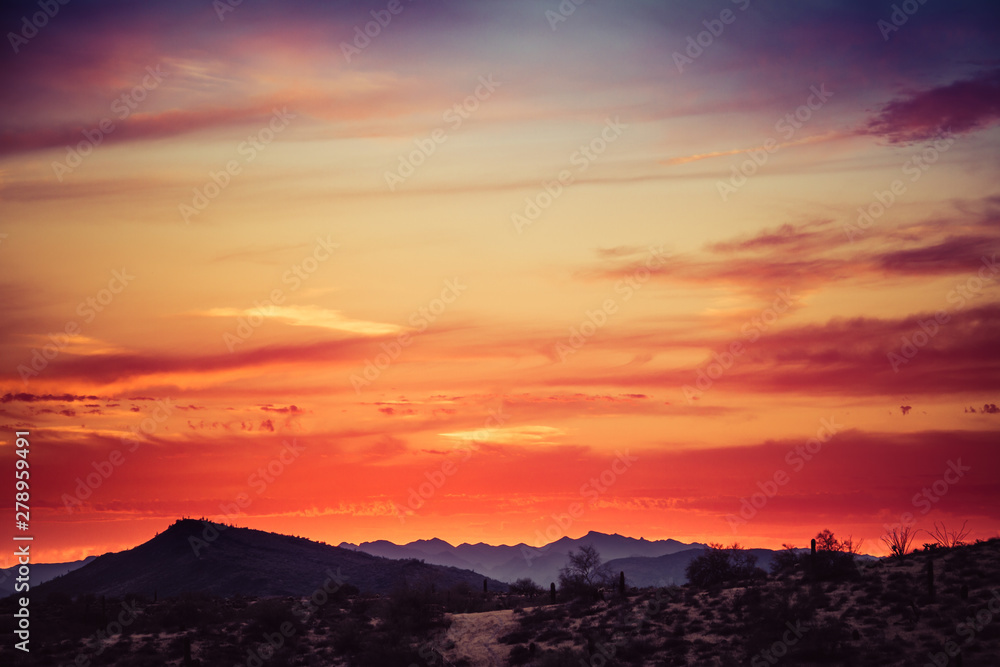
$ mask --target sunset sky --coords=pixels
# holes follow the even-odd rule
[[[31,520],[36,561],[63,561],[135,546],[182,516],[203,517],[330,542],[417,539],[537,545],[594,530],[650,539],[803,546],[823,528],[865,539],[864,551],[882,555],[885,525],[969,527],[970,539],[1000,536],[1000,265],[1000,5],[980,2],[874,2],[656,2],[652,0],[291,2],[205,0],[151,3],[52,1],[49,18],[36,2],[6,2],[0,16],[0,268],[0,501],[13,533],[14,432],[31,431]]]

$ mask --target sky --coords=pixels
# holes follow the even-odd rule
[[[968,529],[970,540],[1000,536],[1000,289],[1000,8],[985,2],[760,1],[658,2],[638,0],[290,2],[213,0],[140,2],[5,2],[0,53],[0,453],[2,505],[14,535],[16,432],[29,432],[30,524],[35,560],[64,561],[136,546],[181,517],[203,518],[331,542],[431,539],[538,546],[593,530],[651,539],[804,547],[822,529],[864,540],[864,552],[885,554],[880,537],[893,526],[910,526],[921,545],[936,526]]]

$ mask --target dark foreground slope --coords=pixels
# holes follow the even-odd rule
[[[908,554],[904,559],[859,560],[854,567],[833,567],[841,558],[810,560],[808,552],[776,573],[746,585],[718,585],[703,589],[691,584],[629,591],[628,596],[612,595],[605,600],[549,605],[513,615],[497,640],[507,664],[543,667],[558,665],[652,666],[713,665],[762,667],[772,665],[870,667],[997,667],[1000,663],[1000,538],[949,549],[940,548]],[[457,664],[464,649],[438,644],[447,664]]]
[[[102,555],[86,566],[45,583],[36,590],[40,596],[57,593],[75,596],[88,593],[111,596],[135,593],[150,596],[172,596],[187,592],[197,592],[220,596],[242,595],[265,596],[289,595],[308,596],[333,575],[363,592],[386,593],[398,588],[431,584],[444,589],[463,583],[481,591],[484,577],[471,571],[433,565],[411,560],[390,560],[311,541],[307,539],[187,519],[178,521],[151,540],[130,550]],[[490,580],[491,590],[506,590],[506,584]]]
[[[882,667],[937,666],[996,667],[1000,648],[1000,539],[956,548],[923,551],[898,559],[853,562],[848,555],[823,552],[780,558],[775,573],[740,584],[689,585],[610,591],[574,600],[559,590],[553,603],[548,593],[532,596],[488,592],[462,583],[452,588],[411,586],[387,596],[359,595],[342,587],[328,597],[226,598],[189,594],[174,598],[69,596],[57,593],[32,595],[32,654],[15,656],[10,644],[0,644],[0,663],[39,667],[76,664],[124,667],[247,665],[265,667],[457,665],[556,667],[596,666],[621,667],[704,665],[757,667],[763,665]],[[10,598],[0,601],[0,633],[10,636],[16,607]]]

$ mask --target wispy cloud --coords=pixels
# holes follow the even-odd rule
[[[831,131],[824,133],[810,136],[790,141],[777,143],[768,146],[760,145],[747,148],[735,149],[682,156],[671,158],[661,162],[666,165],[680,165],[713,158],[747,154],[753,151],[764,151],[771,153],[781,148],[822,143],[842,139],[851,136],[840,132]]]
[[[563,430],[553,427],[537,425],[520,426],[496,428],[488,428],[439,434],[442,436],[454,440],[501,444],[554,444],[555,439],[565,434]]]
[[[244,317],[262,317],[278,320],[293,326],[304,326],[321,328],[371,336],[382,336],[400,333],[406,329],[398,325],[353,319],[345,316],[338,310],[332,310],[310,305],[304,306],[279,306],[271,305],[264,309],[214,308],[204,312],[206,316],[235,318]]]

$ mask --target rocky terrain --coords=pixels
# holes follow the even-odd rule
[[[91,584],[101,577],[85,573],[102,559],[50,582],[32,593],[33,652],[15,656],[9,645],[0,649],[3,665],[118,665],[136,667],[233,665],[290,667],[330,665],[387,666],[529,665],[539,667],[593,665],[880,665],[995,665],[1000,651],[1000,538],[952,548],[925,548],[898,558],[859,560],[847,553],[820,550],[814,555],[791,549],[774,559],[771,574],[755,568],[750,552],[705,549],[695,564],[706,565],[684,586],[643,587],[604,585],[573,596],[570,589],[515,592],[462,580],[403,577],[384,592],[365,591],[342,578],[320,577],[309,593],[265,594],[186,592],[176,594],[72,592],[69,583]],[[14,600],[0,600],[4,633],[13,628]],[[750,568],[718,569],[729,553],[738,564],[744,556]],[[399,562],[355,553],[387,566],[389,572],[405,572]],[[235,536],[279,545],[255,534],[235,532]],[[259,562],[260,554],[245,558],[244,564]],[[306,554],[313,548],[288,541]]]

